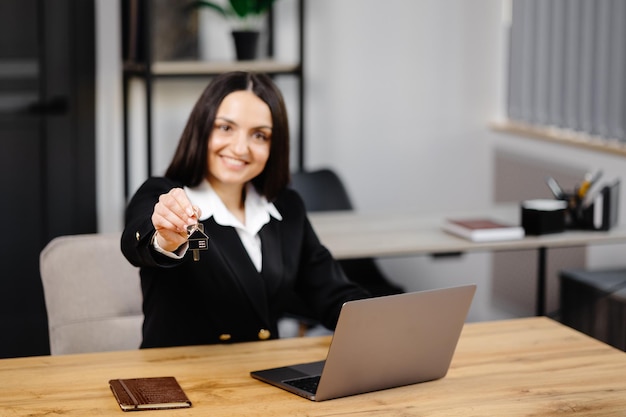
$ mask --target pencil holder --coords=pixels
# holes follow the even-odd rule
[[[620,180],[618,179],[612,183],[601,188],[596,192],[586,196],[585,198],[580,198],[578,192],[570,193],[563,193],[562,200],[567,203],[565,222],[565,229],[594,230],[609,230],[617,224],[619,209],[618,205],[619,199]]]

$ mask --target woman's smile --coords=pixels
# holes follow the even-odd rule
[[[235,168],[243,166],[248,163],[247,162],[242,160],[242,159],[232,157],[224,155],[220,156],[222,160],[226,165],[235,167]]]

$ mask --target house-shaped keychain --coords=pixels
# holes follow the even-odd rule
[[[200,250],[207,250],[209,238],[204,232],[204,225],[198,222],[194,225],[188,227],[188,238],[189,248],[192,252],[194,261],[198,261],[200,257]]]

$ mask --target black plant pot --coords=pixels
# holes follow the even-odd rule
[[[234,40],[235,44],[236,54],[237,60],[253,60],[257,58],[257,53],[259,38],[259,31],[233,31],[232,33]]]

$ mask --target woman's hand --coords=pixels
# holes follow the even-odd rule
[[[200,209],[192,205],[182,188],[173,188],[168,193],[160,195],[159,200],[155,206],[151,219],[156,231],[156,237],[158,245],[164,250],[173,252],[188,240],[187,226],[196,224],[200,215]]]

